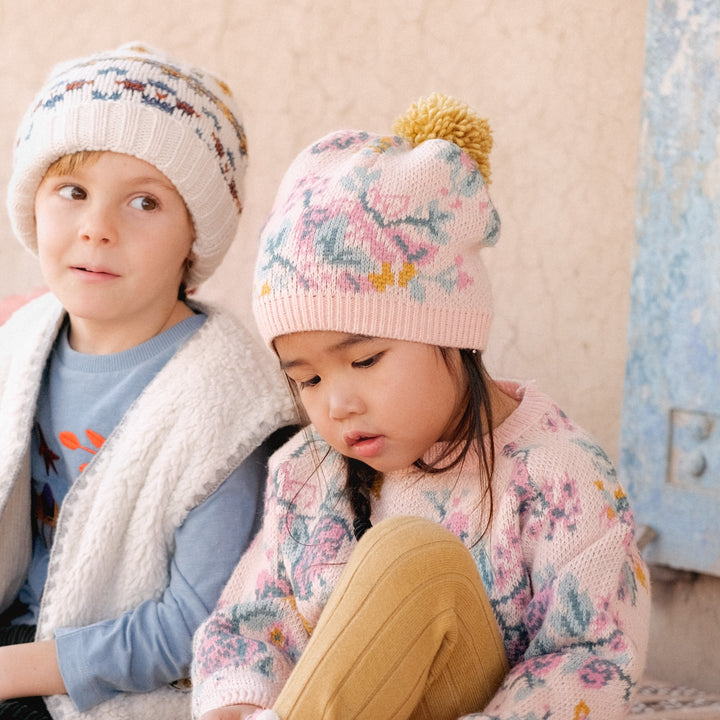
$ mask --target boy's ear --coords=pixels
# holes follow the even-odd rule
[[[184,301],[188,295],[193,294],[196,290],[196,288],[187,288],[187,280],[196,258],[192,250],[185,259],[183,266],[183,274],[180,287],[179,295],[179,299]]]
[[[184,266],[183,281],[185,281],[196,259],[196,256],[191,248],[190,252],[184,261]]]

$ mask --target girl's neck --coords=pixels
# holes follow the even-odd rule
[[[506,394],[493,380],[489,380],[488,387],[490,395],[492,414],[492,421],[493,425],[492,430],[494,430],[506,420],[515,410],[519,404],[518,400]]]

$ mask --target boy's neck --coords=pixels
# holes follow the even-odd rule
[[[117,324],[70,315],[69,343],[71,348],[77,352],[94,355],[104,355],[116,353],[131,349],[149,340],[167,330],[179,322],[193,315],[193,311],[184,303],[178,300],[167,313],[159,317],[146,317],[140,322],[128,324],[126,320]]]

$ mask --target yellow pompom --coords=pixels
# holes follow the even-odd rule
[[[475,161],[486,183],[490,184],[490,173],[489,155],[493,146],[492,132],[487,119],[482,118],[470,109],[468,105],[454,98],[437,93],[434,93],[428,97],[419,100],[410,107],[406,113],[395,121],[392,129],[395,134],[408,140],[415,146],[429,139],[443,139],[458,145]]]

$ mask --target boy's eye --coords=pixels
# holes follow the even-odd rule
[[[87,195],[85,191],[80,187],[76,185],[67,185],[60,188],[58,192],[60,196],[66,199],[75,200],[80,200],[85,199]]]
[[[133,208],[140,210],[147,211],[151,211],[157,209],[159,205],[156,199],[150,196],[143,196],[133,199],[130,204]]]

